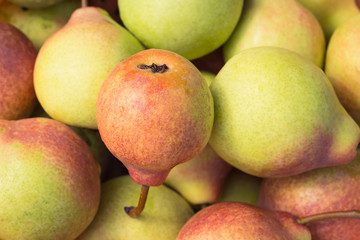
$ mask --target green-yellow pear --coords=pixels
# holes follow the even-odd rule
[[[243,5],[243,0],[204,0],[200,1],[188,0],[157,0],[153,1],[133,0],[118,0],[118,4],[120,13],[120,17],[124,24],[143,44],[149,48],[157,48],[172,51],[183,56],[188,59],[191,60],[201,57],[213,51],[219,47],[229,38],[237,23],[240,17]]]
[[[101,202],[98,213],[92,223],[78,239],[79,240],[128,240],[132,239],[157,240],[166,240],[175,239],[181,228],[190,217],[194,214],[193,210],[187,202],[177,193],[165,186],[154,187],[150,189],[145,208],[141,215],[136,218],[129,217],[124,210],[124,206],[132,205],[137,203],[140,186],[134,183],[128,174],[110,180],[102,184],[101,197]]]
[[[35,64],[34,75],[34,82],[36,94],[40,103],[46,112],[53,118],[70,125],[75,126],[96,129],[96,102],[98,93],[103,82],[112,69],[121,61],[139,51],[143,50],[143,46],[131,34],[112,19],[107,12],[99,8],[91,7],[85,7],[77,10],[73,13],[68,23],[48,39],[44,44],[40,50]]]
[[[359,9],[356,3],[357,0],[301,0],[297,0],[304,6],[312,12],[317,18],[323,29],[326,38],[328,41],[336,28],[353,16],[359,13]]]
[[[329,78],[342,104],[351,116],[360,124],[360,12],[356,15],[337,28],[330,39],[327,52],[326,59],[325,72]]]
[[[316,17],[308,10],[295,0],[250,0],[245,2],[244,10],[241,18],[231,37],[224,46],[224,56],[226,61],[242,50],[253,47],[266,46],[271,46],[285,48],[294,51],[312,61],[318,66],[322,68],[325,50],[325,40],[323,31]]]
[[[293,175],[317,168],[349,163],[356,155],[356,149],[360,140],[360,128],[348,114],[340,103],[334,91],[330,82],[322,70],[310,61],[291,51],[282,48],[270,47],[258,47],[244,50],[229,60],[217,75],[210,87],[214,99],[215,117],[210,143],[216,152],[226,161],[240,170],[259,177],[281,177]]]
[[[42,8],[50,6],[65,0],[9,0],[12,2],[20,6],[28,8]]]
[[[13,25],[22,31],[33,43],[37,50],[39,50],[43,43],[53,34],[60,29],[66,24],[70,17],[73,11],[80,7],[80,0],[66,0],[62,2],[49,7],[38,9],[29,9],[23,8],[16,4],[12,3],[7,0],[4,0],[0,5],[0,20],[5,21]]]

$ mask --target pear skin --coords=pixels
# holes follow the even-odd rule
[[[98,93],[103,82],[112,69],[121,61],[139,51],[143,50],[143,46],[125,29],[123,28],[112,19],[107,12],[99,8],[91,7],[85,7],[75,11],[66,25],[50,37],[40,49],[35,65],[34,74],[34,82],[36,94],[40,103],[46,112],[53,118],[72,126],[97,129],[96,116],[96,102]]]
[[[0,120],[0,189],[1,193],[0,210],[1,219],[0,230],[0,239],[35,239],[44,240],[53,239],[72,240],[81,234],[94,218],[100,202],[100,177],[99,166],[87,144],[69,127],[55,120],[44,118],[29,118],[15,121]]]
[[[321,26],[315,16],[308,10],[295,0],[252,0],[245,3],[243,14],[235,30],[223,48],[225,61],[227,61],[242,50],[254,47],[265,46],[271,46],[284,48],[295,52],[314,62],[317,66],[322,67],[325,53],[325,38]]]
[[[217,240],[221,239],[234,240],[257,240],[261,239],[272,240],[311,240],[310,231],[304,226],[297,223],[295,216],[285,212],[267,210],[248,204],[237,202],[224,202],[209,206],[199,211],[188,220],[182,228],[176,240]]]
[[[138,200],[138,195],[141,187],[133,182],[129,175],[125,175],[120,177],[114,178],[102,184],[101,197],[101,203],[97,214],[94,220],[91,224],[77,240],[127,240],[131,239],[164,240],[175,239],[181,228],[190,217],[194,214],[193,210],[188,203],[178,194],[169,188],[163,185],[158,187],[152,187],[149,191],[145,208],[141,215],[136,218],[132,218],[126,214],[123,207],[135,204]]]
[[[36,49],[29,39],[18,29],[12,25],[5,22],[0,22],[0,102],[0,119],[14,120],[29,117],[37,104],[33,81],[33,71],[37,53]]]
[[[339,165],[348,163],[356,157],[356,149],[360,140],[360,128],[341,105],[330,82],[322,70],[310,61],[295,53],[286,49],[271,47],[258,47],[244,50],[229,60],[215,78],[210,87],[214,99],[215,113],[214,124],[210,140],[210,144],[223,159],[235,167],[249,174],[261,177],[282,177],[299,174],[316,168]]]
[[[259,200],[257,205],[269,209],[289,212],[298,216],[306,216],[325,212],[338,211],[343,211],[355,209],[360,209],[360,195],[358,194],[360,190],[360,156],[359,152],[357,156],[351,163],[340,166],[328,167],[314,170],[294,176],[275,179],[264,179],[263,183],[260,189]],[[348,218],[346,219],[331,219],[313,222],[308,224],[314,240],[334,240],[341,239],[354,240],[359,238],[360,232],[360,220]]]
[[[328,47],[326,58],[325,72],[333,85],[341,103],[358,124],[360,124],[360,95],[359,91],[360,87],[360,50],[359,46],[360,40],[360,12],[351,18],[336,29],[331,38]]]

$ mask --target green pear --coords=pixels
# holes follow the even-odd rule
[[[330,82],[322,70],[310,61],[291,51],[282,48],[270,47],[258,47],[244,50],[229,60],[217,75],[210,87],[214,99],[215,115],[214,124],[210,140],[210,144],[223,159],[235,167],[249,174],[261,177],[283,177],[297,174],[317,168],[345,164],[353,160],[356,155],[356,149],[360,139],[360,128],[341,105],[334,91]]]
[[[5,0],[0,4],[0,20],[5,21],[13,25],[21,30],[32,42],[37,50],[39,50],[43,43],[53,34],[60,29],[66,24],[70,17],[73,11],[80,7],[80,0],[66,0],[62,2],[49,7],[44,8],[40,9],[27,9]]]
[[[329,78],[342,104],[351,116],[360,124],[360,92],[359,94],[360,86],[360,50],[359,46],[360,40],[360,12],[355,16],[354,16],[336,29],[332,36],[328,45],[326,59],[325,72]]]
[[[285,211],[289,212],[298,216],[311,215],[326,212],[360,209],[360,151],[357,156],[351,163],[345,165],[318,169],[294,176],[274,179],[264,179],[260,192],[258,206],[274,210]],[[360,232],[360,219],[330,219],[308,223],[313,239],[322,240],[336,240],[341,239],[354,240],[359,238]]]
[[[359,13],[360,11],[357,5],[356,0],[340,0],[342,1],[336,0],[298,0],[301,4],[311,11],[317,18],[322,27],[327,40],[329,40],[335,29],[341,25],[353,16]]]
[[[215,79],[216,75],[214,73],[202,70],[203,71],[200,71],[204,78],[205,78],[206,82],[208,85],[209,86],[210,86],[212,81]]]
[[[220,198],[225,180],[232,167],[217,155],[209,144],[196,157],[184,163],[175,166],[170,172],[165,181],[166,184],[176,190],[187,200],[194,205],[212,203],[216,201]]]
[[[100,181],[99,166],[87,144],[69,127],[55,120],[44,118],[28,118],[14,121],[0,120],[0,190],[1,194],[0,207],[1,222],[0,227],[0,239],[55,240],[72,240],[81,234],[94,218],[100,202]]]
[[[254,47],[265,46],[271,46],[284,48],[295,52],[314,62],[318,66],[322,68],[325,50],[325,38],[320,24],[313,14],[295,0],[250,0],[245,2],[243,14],[237,26],[232,35],[223,48],[225,60],[226,61],[238,53],[242,50]]]
[[[259,193],[262,179],[252,175],[247,174],[235,168],[234,167],[228,175],[225,181],[221,197],[217,202],[225,202],[234,201],[241,202],[249,204],[256,205],[258,198]]]
[[[31,8],[43,8],[51,6],[60,2],[64,1],[65,0],[8,0],[22,7]]]
[[[150,189],[146,204],[146,207],[140,216],[136,218],[129,217],[124,210],[124,206],[132,205],[137,203],[140,186],[134,183],[128,174],[108,181],[102,184],[101,197],[101,202],[98,213],[92,223],[77,240],[130,240],[128,239],[164,240],[175,239],[181,228],[185,223],[194,213],[189,204],[177,193],[165,186],[154,187]]]
[[[298,223],[296,217],[289,213],[278,211],[273,211],[247,204],[238,202],[224,202],[211,205],[201,210],[191,217],[180,230],[177,240],[217,240],[221,239],[232,240],[258,240],[262,239],[271,240],[311,240],[311,235],[309,229],[305,226]]]
[[[190,60],[201,57],[213,51],[222,45],[228,39],[235,27],[240,17],[243,5],[243,0],[203,0],[199,1],[189,0],[160,0],[154,1],[132,0],[118,0],[118,4],[120,12],[120,17],[125,25],[143,44],[149,48],[158,48],[172,51],[181,55]]]
[[[121,61],[139,51],[143,50],[143,46],[128,32],[113,20],[111,18],[107,12],[99,8],[91,7],[85,7],[77,10],[73,13],[68,23],[48,39],[44,44],[40,50],[35,64],[34,75],[34,83],[36,94],[40,103],[46,112],[53,118],[69,125],[74,126],[95,129],[97,128],[96,117],[96,102],[98,93],[103,82],[112,69]]]
[[[5,22],[0,22],[0,102],[0,119],[14,120],[29,117],[35,108],[37,103],[33,81],[33,71],[37,53],[35,48],[29,39],[18,29],[12,25]]]

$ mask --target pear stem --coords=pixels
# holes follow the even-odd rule
[[[88,1],[86,0],[81,0],[81,7],[84,8],[88,6]]]
[[[312,215],[299,218],[297,220],[298,223],[304,225],[314,221],[330,219],[337,218],[355,218],[360,219],[360,211],[358,210],[352,210],[348,211],[339,211],[329,212],[317,214]]]
[[[142,212],[145,206],[146,201],[149,189],[149,186],[145,185],[142,185],[141,191],[138,204],[137,207],[132,207],[134,206],[128,207],[124,207],[125,212],[131,217],[135,218],[136,217]]]

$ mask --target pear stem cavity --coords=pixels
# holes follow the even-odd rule
[[[88,1],[86,0],[81,0],[81,7],[84,8],[88,6]]]
[[[297,220],[298,223],[304,225],[314,221],[330,219],[335,218],[355,218],[360,219],[360,211],[356,210],[353,210],[349,211],[339,211],[329,212],[317,214],[312,215],[299,218]]]
[[[160,65],[158,65],[154,63],[150,64],[152,65],[147,65],[143,64],[136,66],[140,69],[152,69],[150,70],[154,73],[164,73],[167,69],[168,71],[168,68],[166,64]]]
[[[142,212],[145,206],[146,201],[149,189],[149,186],[146,185],[142,185],[139,201],[137,207],[132,207],[134,206],[128,207],[124,207],[125,212],[131,217],[135,218],[136,217]]]

